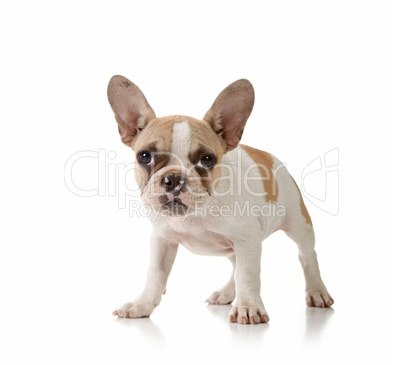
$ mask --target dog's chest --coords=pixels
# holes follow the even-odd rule
[[[195,254],[202,255],[225,256],[230,255],[233,251],[233,245],[231,241],[223,236],[213,232],[207,231],[197,232],[193,233],[189,232],[179,232],[169,231],[164,234],[167,239],[172,240],[182,245],[191,252]]]

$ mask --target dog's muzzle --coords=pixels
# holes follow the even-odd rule
[[[187,212],[188,208],[182,201],[179,197],[180,193],[183,193],[187,191],[186,183],[186,178],[184,174],[179,171],[175,172],[169,171],[166,175],[161,178],[161,185],[165,190],[167,194],[160,194],[159,200],[162,205],[163,209],[169,212],[170,215],[174,215],[179,216],[183,215]],[[174,200],[169,199],[168,195],[173,194],[173,199]]]

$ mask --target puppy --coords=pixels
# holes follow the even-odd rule
[[[148,317],[160,303],[180,244],[196,254],[228,257],[233,266],[231,277],[225,286],[211,294],[206,301],[210,304],[229,304],[236,300],[230,312],[229,321],[244,324],[268,323],[269,317],[260,296],[260,269],[262,241],[277,230],[283,230],[297,245],[306,283],[306,306],[329,307],[334,303],[321,278],[314,246],[315,242],[313,226],[297,185],[286,169],[276,157],[268,153],[239,143],[246,123],[254,105],[254,91],[250,81],[243,79],[234,82],[220,93],[202,120],[178,115],[157,118],[140,89],[132,82],[121,76],[112,76],[108,86],[108,98],[116,119],[122,141],[136,152],[135,178],[140,188],[142,202],[150,209],[153,228],[150,259],[146,285],[140,297],[113,312],[116,316],[124,318]]]

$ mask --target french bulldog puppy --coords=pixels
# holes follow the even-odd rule
[[[112,313],[121,318],[148,317],[160,303],[180,244],[196,254],[228,257],[233,266],[231,277],[225,286],[212,293],[206,300],[210,304],[226,305],[235,301],[229,315],[229,321],[244,324],[268,323],[269,317],[260,296],[260,269],[262,241],[277,230],[283,230],[297,245],[306,283],[306,306],[329,307],[334,303],[321,278],[314,246],[315,240],[312,222],[295,181],[277,158],[269,153],[239,143],[246,123],[254,105],[254,91],[250,81],[243,79],[234,82],[222,91],[202,119],[178,115],[157,118],[154,111],[141,91],[136,85],[124,77],[116,75],[111,78],[108,87],[108,98],[116,119],[122,142],[135,151],[135,178],[140,188],[142,202],[150,209],[153,228],[150,259],[146,285],[141,295],[133,301],[125,304]]]

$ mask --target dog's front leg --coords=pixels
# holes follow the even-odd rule
[[[252,324],[268,322],[269,318],[260,296],[260,273],[261,251],[261,242],[243,242],[234,242],[234,248],[236,256],[235,282],[236,292],[236,301],[230,313],[229,322],[236,322],[242,324]]]
[[[147,317],[152,313],[156,306],[160,304],[162,296],[166,289],[167,280],[176,256],[178,248],[178,244],[173,243],[166,240],[154,233],[152,236],[151,241],[150,260],[145,288],[140,296],[132,302],[129,302],[125,304],[120,308],[113,312],[113,314],[123,318],[136,318]]]

